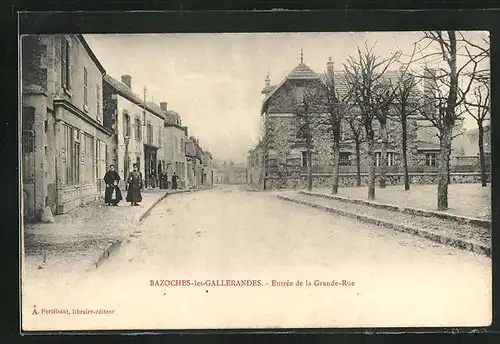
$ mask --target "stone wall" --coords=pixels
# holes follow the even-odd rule
[[[299,177],[290,177],[285,180],[281,180],[277,178],[269,177],[266,180],[266,189],[286,189],[307,188],[307,174],[303,174]],[[450,183],[480,183],[480,173],[475,172],[471,173],[450,173]],[[437,184],[438,177],[438,173],[421,173],[417,174],[409,174],[411,184]],[[332,178],[330,174],[313,174],[313,188],[323,188],[332,186]],[[356,186],[356,174],[341,174],[339,180],[339,187],[351,187]],[[402,185],[404,181],[403,173],[389,173],[386,177],[387,185]],[[367,186],[368,174],[361,174],[361,186]],[[488,181],[490,181],[490,176],[488,176]]]

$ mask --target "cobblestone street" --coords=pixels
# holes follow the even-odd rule
[[[356,221],[280,200],[274,192],[247,192],[237,187],[224,186],[201,192],[173,195],[162,201],[127,242],[97,270],[80,276],[78,284],[69,284],[70,275],[63,275],[50,281],[52,287],[42,290],[38,280],[36,294],[25,293],[26,322],[35,326],[45,326],[28,315],[32,307],[101,308],[114,309],[117,313],[102,325],[99,317],[67,317],[57,323],[67,329],[102,328],[140,328],[283,327],[456,326],[488,325],[491,317],[491,263],[488,257],[441,245],[425,239]],[[198,286],[184,287],[150,286],[151,281],[179,280],[202,281],[227,279],[262,280],[261,288]],[[314,281],[345,281],[354,284],[348,287],[314,286]],[[293,283],[294,287],[273,287],[273,280]],[[311,286],[295,287],[296,280],[313,282]]]

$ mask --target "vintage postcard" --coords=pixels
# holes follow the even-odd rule
[[[20,176],[22,191],[22,271],[22,331],[417,327],[490,326],[492,317],[491,224],[490,65],[489,32],[478,31],[407,32],[110,34],[32,34],[20,36]]]

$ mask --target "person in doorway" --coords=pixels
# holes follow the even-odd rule
[[[115,170],[115,165],[110,165],[109,169],[106,173],[103,179],[106,185],[105,196],[105,204],[110,205],[117,206],[120,201],[122,200],[122,196],[121,191],[118,186],[119,181],[121,179],[119,175]]]
[[[172,188],[173,190],[177,189],[178,185],[177,184],[179,178],[176,174],[176,172],[174,172],[172,176]]]
[[[142,201],[141,190],[143,186],[142,174],[138,169],[138,165],[134,163],[133,167],[133,171],[129,173],[127,180],[128,188],[126,200],[131,203],[131,206],[138,206],[138,203]]]

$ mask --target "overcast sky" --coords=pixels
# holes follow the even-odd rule
[[[216,159],[244,162],[248,151],[258,139],[260,110],[263,97],[261,93],[266,75],[270,75],[272,84],[278,84],[300,61],[300,48],[304,53],[304,63],[319,73],[325,71],[327,59],[331,56],[337,70],[347,58],[356,53],[357,46],[376,43],[374,51],[383,57],[399,49],[408,54],[412,51],[413,43],[423,36],[420,32],[403,32],[399,33],[275,33],[223,34],[128,34],[84,35],[89,44],[109,75],[119,80],[122,74],[132,75],[132,90],[141,95],[146,84],[148,101],[168,102],[169,108],[180,113],[184,125],[188,126],[189,134],[198,138],[203,149],[211,151]]]

